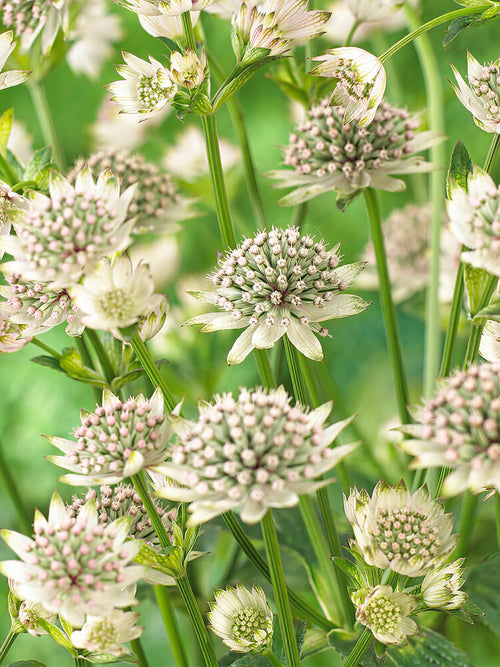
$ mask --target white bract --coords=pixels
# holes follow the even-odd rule
[[[170,15],[166,14],[154,15],[149,15],[139,14],[138,17],[142,28],[151,35],[155,37],[165,37],[177,42],[181,41],[185,38],[181,15]],[[193,27],[198,20],[200,13],[191,11],[189,15]]]
[[[465,559],[461,558],[451,563],[439,566],[425,576],[421,585],[421,593],[423,601],[428,607],[447,610],[459,609],[468,599],[468,595],[460,590],[464,582],[463,576],[464,572],[462,567]]]
[[[458,85],[453,85],[458,98],[473,116],[475,124],[486,132],[500,133],[500,60],[481,65],[468,51],[467,56],[469,86],[452,64],[452,68]]]
[[[30,71],[17,70],[11,70],[0,73],[0,90],[21,84],[29,77],[31,73]],[[0,34],[0,72],[3,68],[8,58],[17,44],[13,40],[13,31],[8,31]],[[0,0],[0,9],[2,4]]]
[[[393,591],[392,587],[388,585],[379,585],[372,589],[363,589],[355,592],[353,596],[356,606],[356,619],[362,624],[369,628],[375,638],[382,643],[388,645],[396,645],[405,644],[408,636],[414,635],[418,630],[418,625],[408,616],[417,608],[417,600],[412,596],[402,592]]]
[[[487,361],[492,362],[496,362],[500,361],[500,323],[495,321],[491,320],[487,321],[482,333],[479,350],[480,355]]]
[[[124,612],[120,610],[113,610],[110,614],[99,616],[91,615],[87,616],[84,624],[80,630],[71,633],[71,642],[74,647],[87,650],[93,653],[110,655],[118,657],[130,655],[131,651],[125,644],[141,636],[144,628],[136,625],[140,615],[136,612]]]
[[[180,15],[187,12],[198,12],[206,8],[213,0],[114,0],[118,4],[139,15],[152,16],[159,16],[163,15],[174,16]]]
[[[0,355],[10,353],[16,352],[30,342],[30,337],[23,338],[22,334],[24,327],[21,325],[13,323],[10,319],[9,314],[1,310],[0,311]]]
[[[4,253],[2,246],[2,242],[1,237],[8,237],[11,229],[10,211],[17,209],[23,211],[29,211],[31,207],[28,199],[21,195],[13,191],[10,185],[0,180],[0,260]]]

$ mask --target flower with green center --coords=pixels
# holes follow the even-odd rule
[[[258,584],[254,584],[251,592],[242,585],[214,591],[215,602],[210,603],[210,611],[208,615],[210,627],[232,651],[243,653],[251,651],[259,653],[270,647],[273,634],[273,615],[267,603],[265,593]]]
[[[5,543],[20,557],[21,561],[4,561],[0,563],[0,572],[14,581],[21,597],[27,601],[41,603],[47,611],[56,613],[76,628],[82,627],[87,613],[98,616],[107,614],[115,607],[126,607],[137,602],[128,588],[141,577],[144,568],[129,564],[141,548],[139,541],[126,541],[130,519],[124,517],[105,526],[99,523],[95,504],[90,500],[75,519],[70,517],[60,496],[55,492],[50,503],[48,520],[37,511],[35,515],[33,539],[9,530],[0,531]]]
[[[81,410],[81,425],[74,430],[77,442],[57,437],[48,437],[49,441],[63,452],[64,456],[48,456],[49,460],[72,473],[63,477],[61,481],[73,485],[115,484],[137,473],[142,469],[162,463],[167,456],[171,430],[163,414],[163,399],[161,391],[157,389],[149,400],[142,395],[122,401],[109,390],[103,390],[103,406],[98,406],[94,412]]]
[[[235,342],[227,357],[228,364],[239,364],[254,348],[261,349],[271,348],[285,334],[290,342],[306,356],[320,362],[323,357],[321,345],[315,334],[326,337],[329,331],[318,324],[329,319],[346,317],[363,311],[369,304],[360,297],[344,293],[350,283],[363,268],[363,263],[340,266],[339,245],[329,251],[323,241],[316,242],[311,235],[301,235],[298,227],[259,232],[253,237],[245,238],[241,244],[219,259],[219,268],[211,277],[216,287],[215,293],[197,291],[192,295],[215,304],[222,312],[208,313],[189,319],[185,324],[203,324],[202,333],[225,329],[246,329]]]
[[[191,515],[188,525],[197,525],[227,511],[236,509],[245,523],[256,523],[261,520],[269,509],[295,506],[299,501],[299,494],[307,494],[327,484],[329,480],[315,481],[315,478],[330,470],[357,447],[352,444],[331,448],[332,441],[353,418],[324,427],[333,404],[327,403],[312,411],[298,404],[291,406],[289,397],[283,388],[272,390],[242,388],[235,399],[230,393],[214,397],[213,403],[199,403],[199,421],[192,422],[173,415],[168,419],[178,436],[178,443],[172,447],[170,459],[155,469],[174,482],[158,488],[158,495],[174,500],[188,502]]]
[[[453,519],[452,514],[445,514],[441,502],[431,499],[426,487],[422,487],[412,494],[402,482],[394,488],[381,481],[376,485],[371,498],[365,490],[359,492],[354,488],[344,503],[347,518],[353,528],[356,541],[365,561],[370,565],[383,569],[390,567],[394,572],[411,577],[418,577],[445,561],[455,548],[459,535],[452,535]]]
[[[44,54],[50,50],[57,36],[60,26],[65,33],[68,27],[69,15],[68,0],[0,0],[0,11],[2,24],[13,31],[20,40],[20,49],[23,54],[30,50],[37,37],[41,34],[41,47]],[[12,39],[12,32],[4,34],[10,34]]]
[[[416,598],[403,592],[395,592],[390,585],[379,585],[370,590],[365,589],[354,592],[353,599],[357,606],[356,613],[357,621],[369,628],[375,638],[382,643],[388,645],[392,644],[397,645],[405,644],[408,636],[414,635],[418,630],[418,625],[408,616],[415,610],[418,605]]]
[[[483,130],[492,133],[500,133],[500,59],[481,65],[468,51],[467,56],[469,86],[452,64],[452,68],[458,85],[453,87],[457,96],[462,103],[473,115],[475,124]]]
[[[88,651],[92,654],[120,657],[130,655],[130,650],[125,644],[141,636],[144,628],[136,625],[140,614],[135,612],[125,612],[118,610],[114,610],[109,614],[102,616],[88,615],[81,630],[71,632],[71,642],[74,647]],[[91,654],[88,658],[90,662],[94,662]]]
[[[436,568],[425,576],[421,586],[421,594],[423,601],[428,607],[446,610],[451,610],[460,608],[468,599],[468,595],[460,590],[464,583],[463,574],[463,564],[465,559],[461,558],[451,563],[440,566]]]
[[[441,381],[435,395],[416,410],[414,416],[416,423],[403,426],[399,429],[411,437],[398,444],[401,449],[416,457],[410,467],[418,468],[444,467],[452,470],[444,482],[442,491],[444,496],[453,496],[462,493],[468,489],[474,493],[490,490],[500,491],[500,362],[479,365],[473,364],[467,370],[457,371]]]

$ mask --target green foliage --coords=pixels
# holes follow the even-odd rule
[[[466,592],[469,594],[471,601],[484,611],[484,617],[479,619],[488,626],[496,635],[500,637],[500,555],[496,554],[482,562],[471,570],[465,588]]]

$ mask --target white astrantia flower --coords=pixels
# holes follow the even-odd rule
[[[404,5],[405,0],[343,0],[344,4],[349,8],[355,18],[358,22],[375,21],[381,21],[389,16]]]
[[[154,293],[154,285],[148,265],[140,264],[134,267],[126,254],[122,254],[112,262],[106,259],[101,261],[96,267],[93,272],[85,276],[81,284],[74,286],[71,290],[71,296],[81,314],[81,320],[85,326],[95,329],[114,332],[122,328],[126,328],[137,322],[142,317],[146,317],[160,305],[163,296]]]
[[[73,631],[70,638],[72,644],[75,648],[84,649],[92,653],[109,655],[118,657],[130,655],[131,651],[125,644],[138,638],[142,635],[144,627],[136,625],[140,615],[136,612],[116,610],[101,616],[91,615],[87,616],[81,630]],[[90,656],[90,663],[93,661]]]
[[[353,529],[357,544],[367,564],[383,569],[390,567],[394,572],[411,577],[418,577],[445,561],[454,549],[458,540],[458,535],[452,535],[453,525],[453,515],[444,513],[443,505],[438,501],[432,500],[426,487],[422,487],[412,494],[402,481],[397,487],[391,487],[382,481],[377,483],[371,498],[366,491],[352,490],[348,499],[344,499],[344,505],[347,518]]]
[[[65,483],[78,486],[84,485],[115,484],[139,472],[139,470],[160,464],[166,459],[172,431],[164,416],[164,405],[162,392],[158,388],[149,400],[140,394],[123,402],[106,388],[103,393],[103,403],[93,411],[81,410],[81,425],[73,431],[77,441],[51,436],[46,439],[63,452],[63,456],[48,456],[48,460],[72,472],[61,479]]]
[[[191,422],[175,416],[170,417],[171,426],[178,436],[178,443],[171,448],[170,458],[155,470],[167,476],[170,483],[157,489],[160,496],[189,503],[190,525],[197,525],[230,510],[237,510],[244,522],[253,524],[261,520],[270,508],[292,507],[299,503],[299,494],[309,493],[327,484],[328,480],[315,481],[315,478],[330,470],[341,460],[355,449],[356,445],[352,444],[331,448],[331,444],[352,418],[327,427],[323,426],[333,406],[327,403],[312,411],[298,404],[291,406],[289,397],[283,388],[272,390],[242,388],[235,399],[230,393],[214,397],[213,403],[199,403],[199,421]]]
[[[424,577],[421,586],[421,594],[423,601],[428,607],[446,610],[452,610],[460,608],[468,599],[468,594],[459,590],[464,583],[463,574],[463,568],[464,558],[460,558],[454,562],[442,565],[434,569]]]
[[[157,113],[167,106],[178,90],[172,78],[170,71],[150,55],[149,62],[127,52],[121,52],[126,65],[119,65],[115,68],[123,79],[110,84],[106,87],[113,95],[111,99],[120,105],[122,112],[127,113],[146,115]]]
[[[354,122],[345,124],[345,107],[332,107],[327,97],[312,108],[290,136],[290,145],[284,150],[285,164],[294,167],[294,171],[284,170],[272,171],[268,175],[278,181],[278,187],[294,187],[293,191],[279,201],[283,205],[296,205],[326,192],[336,190],[341,198],[352,198],[368,187],[390,191],[401,191],[406,187],[404,182],[391,176],[431,171],[435,166],[415,154],[444,140],[444,136],[432,131],[419,131],[420,121],[419,115],[394,107],[383,101],[377,110],[373,122],[365,128]]]
[[[484,269],[493,275],[500,276],[500,186],[496,185],[490,175],[475,165],[472,174],[468,175],[467,183],[468,187],[467,191],[456,183],[452,181],[451,190],[451,198],[446,201],[448,215],[450,222],[450,230],[463,245],[470,249],[461,253],[462,261],[475,267]]]
[[[57,620],[57,614],[48,611],[38,602],[34,602],[23,600],[20,596],[19,591],[15,583],[9,579],[9,584],[10,594],[15,601],[15,605],[17,608],[17,616],[15,619],[16,622],[21,624],[26,632],[34,636],[48,635],[47,631],[40,626],[40,620],[46,621],[53,625]]]
[[[118,4],[139,15],[156,16],[163,14],[173,16],[179,15],[188,12],[198,12],[206,8],[213,0],[114,0]]]
[[[94,183],[90,170],[84,169],[78,174],[74,185],[55,171],[51,174],[49,186],[50,197],[35,191],[31,193],[31,207],[29,211],[13,210],[9,213],[16,235],[0,238],[0,244],[15,260],[3,266],[3,271],[22,275],[24,280],[39,281],[50,284],[51,289],[62,289],[76,284],[82,275],[91,271],[103,257],[124,249],[131,243],[130,233],[135,220],[127,215],[128,208],[134,195],[134,185],[121,192],[118,179],[109,171],[104,171]]]
[[[388,645],[400,645],[407,643],[407,637],[417,633],[418,627],[415,621],[409,617],[418,605],[417,599],[409,594],[395,591],[388,585],[378,585],[372,589],[364,589],[354,592],[353,597],[356,607],[356,621],[369,628],[375,638],[382,643]]]
[[[343,124],[348,124],[354,121],[362,128],[370,124],[373,120],[383,97],[386,85],[386,74],[383,66],[376,56],[358,47],[341,47],[326,51],[323,55],[311,59],[320,62],[310,73],[325,77],[332,77],[338,81],[330,99],[330,103],[336,105],[342,105],[345,111],[343,119]]]
[[[165,37],[177,42],[185,40],[185,35],[181,15],[169,15],[165,14],[155,15],[149,15],[139,14],[138,17],[142,28],[151,35],[155,37]],[[201,16],[199,12],[192,11],[188,13],[193,27]]]
[[[178,51],[172,52],[170,62],[170,70],[172,78],[177,85],[191,90],[200,86],[206,78],[207,72],[207,63],[205,51],[203,49],[199,58],[195,51],[187,48],[183,55]]]
[[[253,237],[245,238],[235,250],[230,250],[220,258],[218,269],[210,276],[216,287],[215,293],[198,291],[192,295],[216,305],[220,311],[202,314],[188,320],[186,324],[203,324],[202,333],[226,329],[246,329],[235,342],[228,354],[227,360],[229,364],[241,363],[252,350],[271,348],[284,335],[303,355],[320,362],[323,357],[321,344],[316,335],[327,336],[329,331],[319,325],[324,321],[356,314],[363,311],[369,304],[360,297],[344,293],[350,283],[363,268],[363,263],[340,266],[339,245],[329,251],[323,241],[318,242],[309,234],[301,236],[298,226],[259,232]]]
[[[69,0],[0,0],[0,18],[3,25],[13,31],[16,37],[20,39],[20,49],[22,54],[30,50],[37,37],[41,34],[41,47],[44,54],[48,52],[54,43],[60,28],[66,33],[69,21]]]
[[[113,53],[112,45],[121,39],[123,34],[119,17],[107,11],[107,4],[105,0],[87,0],[82,5],[68,35],[68,40],[72,43],[66,55],[67,61],[73,72],[85,74],[95,79],[99,74],[104,63],[110,58]]]
[[[99,523],[95,506],[92,501],[88,502],[76,518],[70,517],[60,496],[54,492],[50,506],[47,520],[38,510],[35,515],[33,539],[9,530],[0,531],[2,538],[20,559],[0,562],[0,572],[14,581],[21,597],[28,601],[41,603],[49,612],[56,613],[75,628],[82,627],[87,614],[106,615],[115,607],[124,607],[136,604],[136,600],[128,588],[140,578],[144,568],[129,564],[141,548],[139,541],[125,541],[130,520],[124,517],[105,526]]]
[[[433,398],[424,402],[414,413],[415,423],[402,426],[400,430],[410,436],[398,445],[405,451],[416,457],[410,467],[415,468],[445,467],[452,470],[444,482],[442,491],[444,496],[455,496],[468,490],[475,494],[489,489],[500,493],[500,362],[479,365],[473,364],[466,370],[456,372],[441,381]]]
[[[456,86],[452,84],[459,99],[469,112],[473,114],[475,124],[483,130],[492,133],[500,133],[500,59],[490,63],[480,64],[468,51],[467,56],[469,86],[464,80],[455,67],[451,65],[457,82]]]
[[[500,361],[500,323],[492,320],[488,320],[485,325],[482,332],[479,350],[480,355],[488,362],[496,362]]]
[[[0,355],[10,353],[16,352],[30,342],[30,337],[22,337],[24,326],[12,322],[8,313],[4,312],[0,309]]]
[[[258,584],[254,584],[251,591],[240,584],[235,587],[229,587],[224,590],[214,590],[215,601],[210,603],[210,610],[207,616],[212,630],[223,642],[232,651],[243,653],[251,651],[258,653],[268,648],[272,642],[273,632],[273,614],[267,602],[264,591]]]
[[[233,15],[239,11],[242,3],[242,0],[212,0],[212,1],[205,11],[208,13],[214,14],[223,19],[231,19]],[[245,3],[248,8],[261,4],[259,0],[246,0]]]
[[[17,70],[11,70],[0,73],[0,90],[21,84],[29,77],[31,73],[30,71]],[[8,31],[0,34],[0,71],[2,70],[9,56],[16,46],[16,42],[13,42],[13,31]],[[0,12],[3,3],[0,1]]]

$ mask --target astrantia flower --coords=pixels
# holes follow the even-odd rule
[[[486,132],[500,133],[500,59],[496,61],[482,65],[468,52],[467,56],[469,85],[467,85],[462,77],[452,64],[452,68],[458,85],[453,87],[460,101],[473,115],[475,124]]]
[[[9,211],[16,209],[27,211],[30,209],[30,204],[28,199],[21,195],[12,191],[11,187],[6,183],[0,180],[0,259],[3,257],[2,236],[6,237],[9,235],[11,227],[11,223],[9,215]]]
[[[82,627],[86,614],[106,615],[115,607],[124,607],[135,603],[134,596],[126,589],[140,578],[143,568],[129,564],[141,547],[139,542],[125,541],[130,520],[124,517],[104,527],[99,523],[94,503],[89,501],[76,518],[70,517],[59,494],[53,493],[47,521],[38,511],[35,516],[33,539],[13,531],[3,530],[1,534],[6,543],[19,557],[22,561],[3,561],[0,565],[0,571],[15,582],[21,597],[32,602],[40,602],[47,610],[58,614],[74,627]]]
[[[10,70],[6,72],[0,73],[0,90],[21,84],[29,77],[31,73],[30,71],[15,70]],[[15,48],[16,44],[13,40],[13,31],[7,31],[7,32],[0,34],[0,71],[2,70],[9,56]],[[3,3],[0,1],[0,12]]]
[[[246,239],[234,250],[230,250],[219,261],[219,268],[211,277],[216,287],[216,293],[197,292],[193,295],[217,305],[222,312],[204,314],[190,319],[186,324],[204,324],[203,332],[225,329],[246,329],[235,342],[227,357],[228,364],[240,363],[254,348],[261,349],[270,348],[285,334],[291,343],[306,356],[317,361],[323,358],[321,345],[315,334],[326,336],[329,332],[318,324],[323,321],[355,314],[364,310],[369,304],[360,297],[343,293],[363,267],[363,263],[339,266],[338,246],[328,252],[323,241],[317,243],[311,235],[301,236],[299,227],[290,227],[284,230],[273,228],[270,232],[264,231]]]
[[[330,104],[343,105],[345,112],[343,123],[348,124],[356,120],[360,128],[364,127],[372,122],[384,94],[386,83],[386,74],[383,66],[376,56],[358,47],[342,47],[326,51],[323,55],[313,58],[321,63],[314,68],[311,73],[321,76],[333,78],[339,80],[330,99]]]
[[[370,565],[383,569],[389,567],[395,572],[412,577],[418,577],[445,560],[453,550],[458,539],[458,535],[452,535],[453,519],[452,514],[445,514],[442,506],[439,501],[432,501],[426,487],[422,487],[412,494],[402,482],[394,489],[383,482],[379,482],[374,489],[371,499],[366,491],[352,490],[348,499],[344,503],[346,515],[353,528],[357,544],[366,562]]]
[[[127,210],[134,194],[134,187],[129,188],[120,194],[119,182],[110,171],[103,172],[95,183],[89,170],[84,168],[78,175],[74,186],[54,171],[50,179],[50,197],[34,191],[31,195],[32,208],[29,212],[14,210],[9,213],[17,235],[0,239],[4,249],[13,255],[15,260],[5,265],[4,270],[22,275],[24,280],[39,281],[50,284],[51,289],[66,288],[77,283],[83,274],[91,271],[103,257],[125,248],[131,240],[129,235],[134,223],[134,219],[127,216]]]
[[[354,449],[356,445],[345,445],[333,449],[329,446],[350,420],[323,427],[331,408],[331,403],[325,404],[311,412],[298,404],[294,407],[290,407],[290,398],[284,390],[241,389],[238,397],[234,399],[231,393],[215,397],[213,403],[199,404],[200,415],[197,423],[171,417],[173,428],[178,436],[178,443],[171,449],[171,459],[156,469],[181,486],[168,485],[161,487],[157,493],[167,498],[189,502],[190,523],[196,525],[237,507],[243,521],[253,523],[259,522],[271,507],[291,507],[299,503],[299,494],[310,493],[327,482],[313,479],[331,469]]]
[[[421,586],[421,592],[423,601],[428,607],[447,610],[459,609],[468,599],[468,595],[460,590],[464,583],[462,566],[465,559],[461,558],[453,562],[436,568],[425,576]]]
[[[500,275],[500,186],[496,186],[492,178],[476,165],[468,178],[468,187],[467,191],[454,182],[452,185],[451,198],[446,201],[451,231],[462,244],[471,250],[462,252],[461,257],[464,262],[483,269],[499,277]]]
[[[355,597],[357,605],[356,618],[359,622],[369,628],[375,638],[383,644],[392,645],[405,644],[408,636],[414,635],[418,630],[418,625],[408,616],[417,608],[417,602],[415,598],[403,592],[395,592],[390,585],[379,585],[370,590],[357,591]]]
[[[1,23],[5,26],[12,29],[18,39],[20,37],[20,46],[21,52],[27,52],[41,32],[41,44],[43,53],[47,53],[52,46],[61,27],[66,32],[69,18],[68,7],[68,0],[0,0]]]
[[[198,12],[208,6],[212,0],[114,0],[118,4],[138,14],[153,16],[165,14],[173,16],[182,14],[188,12]]]
[[[400,447],[410,454],[416,457],[412,463],[413,468],[447,467],[453,469],[443,484],[443,494],[449,496],[457,495],[469,489],[475,494],[491,488],[500,493],[500,363],[488,363],[481,365],[471,365],[466,371],[458,371],[441,381],[434,398],[425,402],[415,413],[416,424],[401,427],[402,431],[412,437],[402,441]]]
[[[16,352],[32,340],[28,337],[21,337],[23,332],[24,327],[11,321],[9,314],[0,310],[0,354]]]
[[[171,431],[163,415],[163,396],[158,388],[149,401],[141,394],[123,402],[107,389],[103,393],[103,405],[97,407],[93,413],[86,410],[81,410],[81,425],[74,430],[77,442],[57,437],[48,437],[49,441],[63,452],[64,456],[52,456],[48,457],[53,463],[69,470],[74,474],[65,475],[61,480],[72,485],[80,485],[115,484],[145,468],[159,464],[165,460]]]
[[[39,636],[49,634],[40,626],[40,620],[46,621],[51,624],[55,624],[57,620],[57,614],[48,611],[38,602],[25,601],[21,599],[18,588],[13,581],[9,580],[10,596],[15,602],[15,606],[17,609],[17,616],[13,617],[11,612],[11,618],[13,626],[20,624],[24,631],[34,636]]]
[[[330,43],[337,44],[345,43],[355,23],[360,24],[351,37],[352,43],[364,41],[375,33],[384,32],[390,32],[407,26],[404,12],[402,8],[405,3],[399,0],[337,0],[327,7],[332,13],[330,20],[326,26],[326,36]],[[417,8],[421,0],[407,0],[409,6]]]
[[[500,361],[500,323],[495,321],[488,320],[482,332],[479,350],[480,355],[487,361],[492,362]]]
[[[180,86],[184,87],[190,90],[194,89],[200,86],[205,79],[207,72],[207,63],[205,51],[201,51],[200,58],[193,49],[187,49],[183,55],[178,51],[172,52],[170,62],[170,69],[173,80]]]
[[[177,15],[173,16],[165,14],[155,15],[148,15],[138,14],[139,21],[143,29],[151,35],[155,37],[166,37],[176,42],[183,41],[185,38],[181,15]],[[192,11],[188,14],[194,27],[201,13]]]
[[[177,93],[177,87],[168,69],[150,55],[149,62],[141,59],[130,53],[121,52],[126,64],[117,66],[116,70],[123,79],[110,84],[106,87],[114,95],[111,99],[120,105],[124,113],[145,114],[152,114],[161,111]]]
[[[285,170],[275,171],[268,174],[280,181],[279,187],[296,187],[294,191],[280,200],[280,204],[295,205],[328,191],[335,190],[343,197],[351,198],[367,187],[391,191],[405,190],[405,183],[391,175],[431,171],[434,166],[415,154],[442,140],[441,135],[431,131],[418,132],[420,121],[418,115],[390,106],[386,101],[381,103],[371,124],[363,128],[356,122],[346,124],[344,120],[346,111],[343,107],[331,107],[328,99],[324,99],[308,113],[306,121],[299,123],[295,132],[290,137],[290,144],[285,151],[285,164],[294,167],[295,171]]]
[[[125,644],[141,636],[144,628],[136,625],[140,614],[135,612],[125,612],[118,610],[114,610],[109,614],[102,616],[88,615],[81,630],[72,632],[70,640],[74,647],[87,650],[92,653],[110,655],[118,657],[129,655],[130,649]]]
[[[268,648],[272,640],[273,632],[273,615],[267,603],[265,593],[258,584],[254,584],[251,592],[242,585],[214,591],[215,602],[210,603],[210,611],[207,615],[210,623],[210,627],[232,651],[243,653],[251,651],[257,653]]]
[[[398,9],[404,5],[404,0],[343,0],[344,4],[348,7],[358,22],[375,21],[379,21],[385,19]]]

